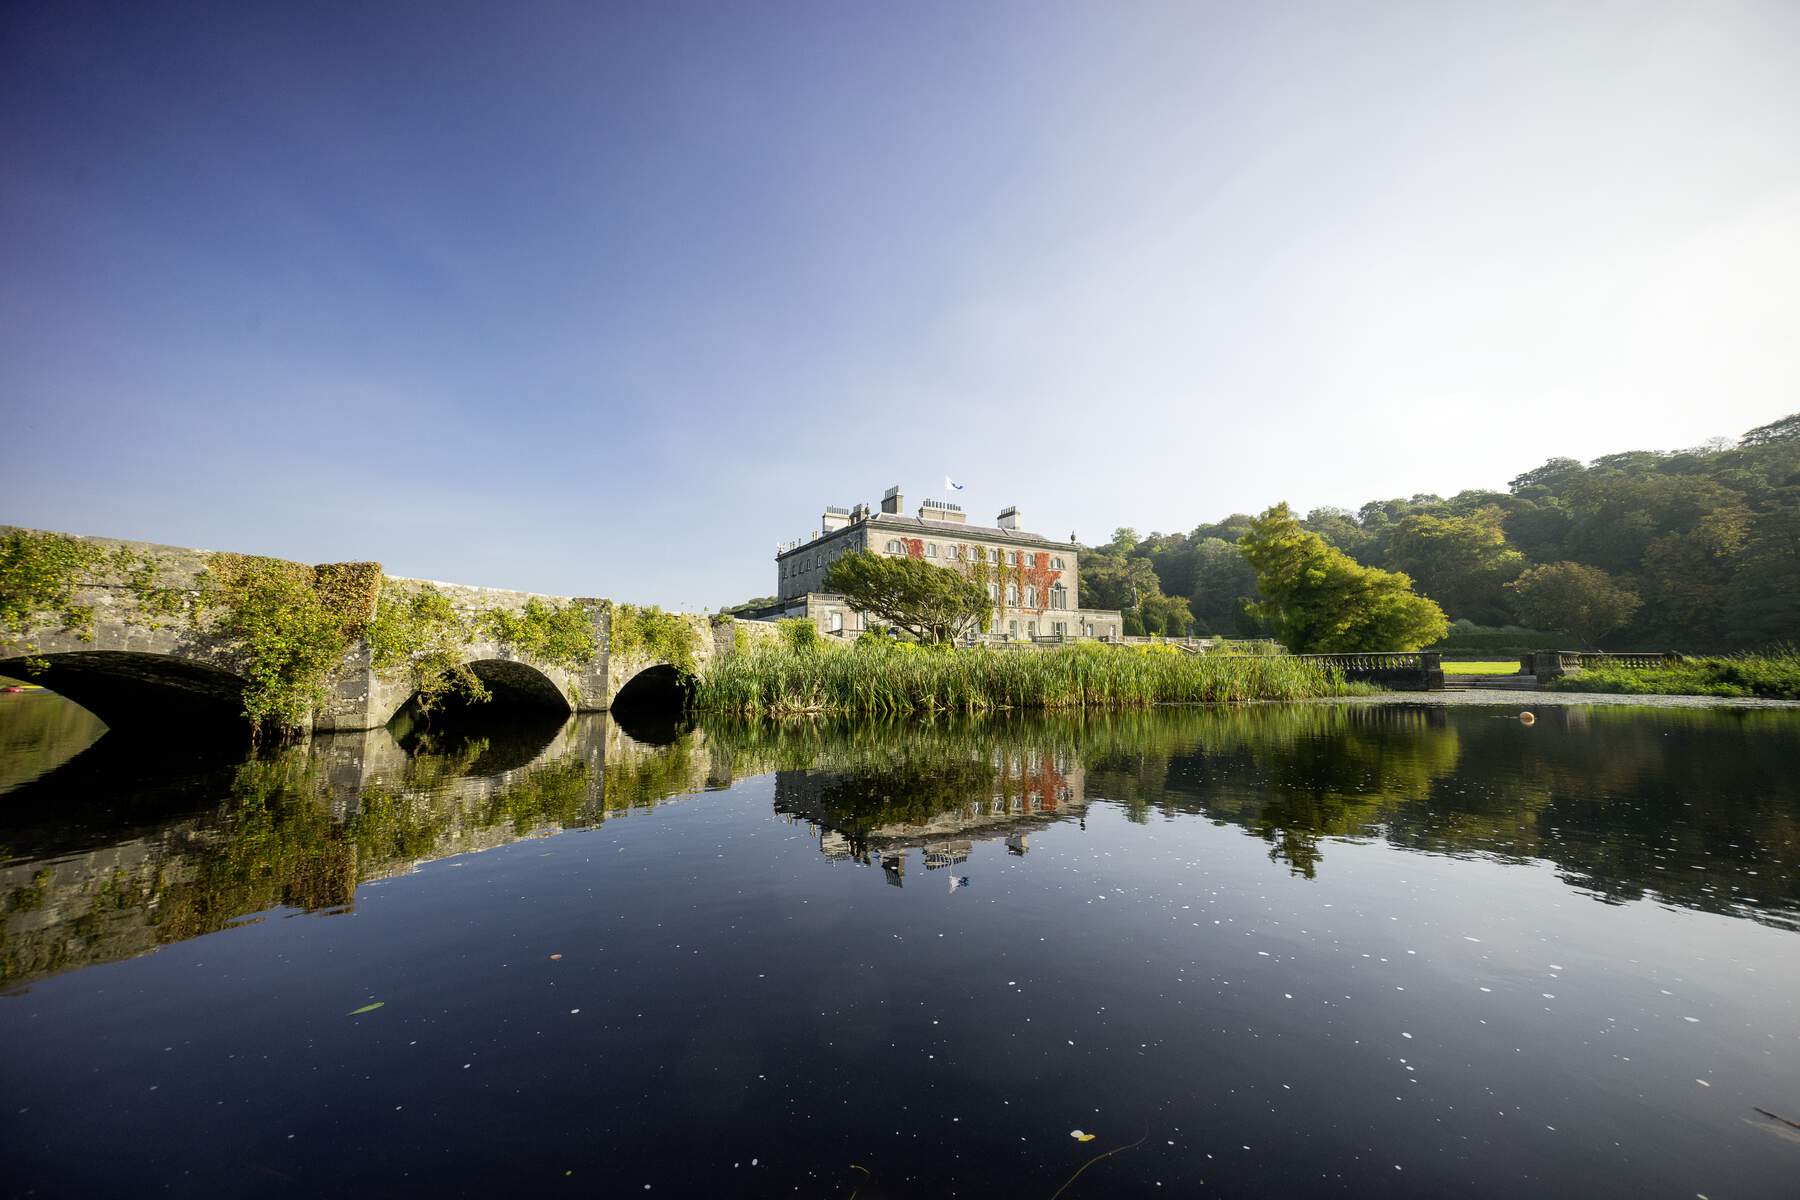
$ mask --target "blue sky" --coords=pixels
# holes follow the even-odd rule
[[[0,417],[5,522],[323,560],[377,558],[393,573],[700,608],[772,590],[774,544],[815,528],[821,504],[872,501],[897,481],[914,504],[956,475],[977,520],[1015,502],[1041,532],[1102,541],[1116,524],[1169,531],[1285,499],[1301,507],[1503,483],[1551,455],[1686,446],[1800,410],[1800,4],[1687,4],[371,4],[7,5],[0,19]]]

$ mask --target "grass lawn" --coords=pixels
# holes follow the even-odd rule
[[[1520,673],[1520,664],[1517,659],[1496,661],[1444,661],[1441,666],[1446,675],[1510,675]]]

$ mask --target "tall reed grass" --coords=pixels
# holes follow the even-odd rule
[[[810,650],[765,644],[715,662],[696,683],[694,702],[700,712],[742,715],[817,713],[876,715],[1026,709],[1133,708],[1164,704],[1300,699],[1354,692],[1337,671],[1291,657],[1187,655],[1168,647],[1122,647],[1087,643],[1042,650],[959,649],[872,644]]]

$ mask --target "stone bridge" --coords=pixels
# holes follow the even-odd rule
[[[83,571],[70,601],[92,615],[75,623],[63,619],[69,604],[39,615],[23,636],[10,636],[0,627],[0,674],[39,683],[76,701],[114,729],[146,724],[199,723],[240,727],[249,666],[242,652],[199,612],[205,577],[220,557],[209,551],[105,538],[56,535],[109,564],[133,563]],[[564,713],[609,710],[637,699],[662,702],[679,693],[681,674],[669,660],[645,653],[614,653],[614,606],[606,601],[383,576],[378,564],[285,565],[303,574],[355,569],[408,593],[430,588],[447,599],[468,632],[456,652],[492,694],[494,704],[538,708]],[[349,622],[359,630],[324,683],[325,699],[311,713],[310,732],[367,730],[384,727],[416,693],[411,661],[377,670],[374,650],[363,630],[375,616],[381,600],[372,590]],[[575,667],[496,640],[480,617],[495,610],[519,614],[533,601],[562,608],[576,607],[590,623],[597,652]],[[698,670],[735,643],[732,623],[716,630],[704,615],[672,614],[691,631],[692,666]],[[37,533],[0,526],[0,536]]]

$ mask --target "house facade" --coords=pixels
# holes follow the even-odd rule
[[[777,603],[749,615],[766,620],[806,616],[829,636],[855,637],[869,622],[840,596],[823,591],[826,571],[842,555],[864,551],[891,557],[908,557],[960,572],[986,587],[993,608],[985,636],[969,629],[965,638],[1023,642],[1051,638],[1118,640],[1123,625],[1119,611],[1084,609],[1080,605],[1079,546],[1073,539],[1060,543],[1024,529],[1016,506],[1003,509],[993,526],[971,525],[960,506],[928,499],[912,514],[906,513],[900,488],[888,488],[877,511],[862,503],[849,508],[825,507],[818,531],[777,549]]]

